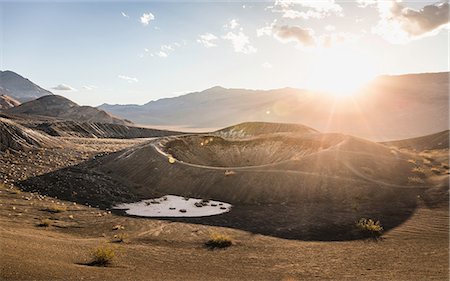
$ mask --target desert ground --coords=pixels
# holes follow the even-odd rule
[[[0,196],[1,276],[3,280],[238,280],[447,280],[449,259],[448,164],[448,149],[440,146],[441,140],[425,150],[413,148],[418,142],[379,144],[344,135],[322,134],[308,127],[250,123],[207,134],[166,135],[135,139],[118,139],[51,136],[13,120],[2,120],[1,186]],[[121,211],[112,209],[113,204],[157,197],[172,194],[222,200],[233,204],[232,210],[226,214],[199,218],[147,218],[128,216]],[[385,230],[380,238],[369,237],[355,228],[356,221],[363,217],[380,220]],[[115,258],[106,266],[94,266],[92,253],[98,246],[114,250]],[[213,234],[224,234],[232,240],[232,246],[222,249],[209,249],[205,244]]]

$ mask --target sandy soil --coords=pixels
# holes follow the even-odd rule
[[[413,216],[402,225],[385,234],[383,241],[313,242],[280,239],[232,229],[150,219],[140,219],[115,215],[101,210],[24,192],[2,187],[0,191],[0,206],[1,276],[3,280],[137,280],[340,280],[448,280],[448,207],[431,208],[419,207]],[[92,260],[91,253],[98,245],[108,245],[116,249],[117,257],[109,267],[86,266]],[[209,250],[203,246],[213,232],[227,234],[233,238],[234,245],[224,250]],[[59,213],[50,213],[44,209],[56,205],[64,204],[67,209]],[[127,234],[123,243],[111,242],[117,233]],[[38,228],[41,219],[50,218],[51,226]],[[123,226],[124,230],[112,230],[118,224]]]

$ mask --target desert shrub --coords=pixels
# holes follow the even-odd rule
[[[106,246],[100,246],[98,247],[92,251],[92,257],[93,259],[90,265],[101,266],[106,266],[112,263],[113,260],[116,254],[113,248]]]
[[[416,174],[421,177],[425,177],[427,175],[427,171],[422,167],[414,167],[411,171],[411,172]]]
[[[51,226],[52,222],[50,219],[43,219],[36,225],[39,227],[47,227]]]
[[[111,242],[116,243],[120,243],[124,242],[127,237],[128,237],[127,234],[123,233],[118,233],[120,234],[115,234],[112,239]]]
[[[54,204],[54,205],[49,206],[43,209],[45,211],[52,213],[58,213],[67,211],[67,207],[66,206]]]
[[[210,239],[204,245],[211,249],[218,248],[225,248],[230,247],[233,243],[232,238],[226,235],[222,234],[214,233],[215,234],[211,234]]]
[[[432,173],[433,172],[435,174],[440,174],[441,173],[440,169],[434,167],[430,169]]]
[[[364,233],[369,236],[373,238],[380,238],[383,232],[383,228],[380,223],[381,222],[377,221],[371,219],[361,218],[356,224],[357,228]]]
[[[414,177],[408,177],[408,181],[409,183],[418,184],[423,184],[424,182],[424,180],[416,176],[412,176]]]
[[[121,230],[125,229],[125,227],[119,224],[115,225],[112,227],[112,230]]]

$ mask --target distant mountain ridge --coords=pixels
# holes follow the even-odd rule
[[[0,71],[0,95],[7,95],[21,102],[29,101],[47,95],[52,95],[53,93],[38,86],[31,81],[12,71],[7,70],[5,71]]]
[[[304,124],[322,131],[350,134],[375,140],[388,140],[410,138],[435,133],[449,128],[448,114],[449,110],[448,102],[449,72],[432,73],[380,76],[364,86],[358,94],[351,98],[339,100],[325,93],[289,88],[266,90],[229,89],[218,86],[202,91],[171,98],[164,98],[141,105],[116,105],[102,104],[99,108],[141,124],[187,128],[221,128],[237,123],[254,121]]]
[[[81,106],[64,97],[57,95],[48,95],[22,104],[18,106],[4,110],[5,113],[15,115],[40,116],[66,120],[73,120],[83,122],[112,123],[111,124],[129,125],[133,123],[132,122],[118,118],[108,113],[103,110],[88,106]]]

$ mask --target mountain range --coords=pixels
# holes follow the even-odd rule
[[[416,137],[449,129],[448,102],[449,72],[437,73],[412,74],[395,76],[380,76],[364,86],[354,95],[346,97],[337,97],[321,92],[289,88],[270,90],[229,89],[218,86],[202,91],[171,98],[164,98],[141,105],[117,105],[103,104],[99,108],[140,124],[164,126],[187,130],[194,128],[219,128],[242,122],[257,121],[304,124],[325,132],[336,132],[355,135],[375,140],[389,140]]]
[[[449,126],[449,72],[399,75],[395,76],[380,76],[365,85],[354,95],[339,97],[322,92],[290,88],[267,90],[230,89],[218,86],[199,92],[195,92],[171,98],[165,98],[149,102],[143,105],[116,105],[104,104],[96,108],[88,106],[81,106],[63,97],[55,95],[16,73],[3,70],[0,74],[0,93],[5,104],[2,108],[3,112],[22,115],[41,116],[73,121],[124,124],[141,124],[187,131],[218,129],[239,123],[256,121],[301,124],[326,132],[344,133],[379,141],[386,141],[411,138],[448,130]],[[12,103],[11,99],[18,101]]]

